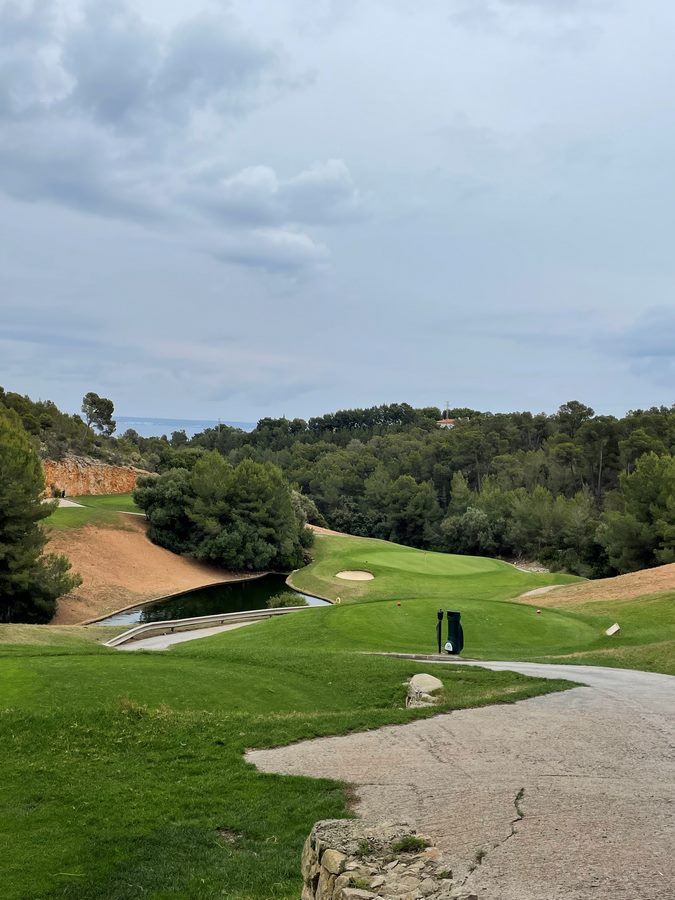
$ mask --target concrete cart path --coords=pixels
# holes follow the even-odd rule
[[[479,662],[485,668],[575,680],[587,686],[514,704],[459,711],[410,724],[347,736],[319,739],[281,748],[248,752],[247,759],[264,771],[342,779],[357,785],[359,815],[388,821],[406,819],[434,837],[452,857],[457,880],[484,900],[672,900],[675,896],[675,677],[617,669],[504,662]]]
[[[208,637],[223,632],[244,627],[254,622],[242,622],[172,633],[158,635],[119,645],[116,649],[122,651],[152,650],[157,651],[170,649],[173,645],[201,638]]]

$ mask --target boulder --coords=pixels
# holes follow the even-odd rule
[[[420,673],[413,676],[408,684],[406,705],[410,707],[430,706],[438,702],[440,698],[439,694],[443,690],[444,686],[442,681],[434,676],[424,673]]]

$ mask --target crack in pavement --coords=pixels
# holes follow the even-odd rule
[[[502,847],[518,833],[516,828],[517,824],[523,820],[525,815],[520,804],[525,795],[525,788],[521,787],[515,797],[513,803],[516,813],[516,817],[509,822],[510,828],[509,833],[502,839],[493,843],[489,851],[482,851],[482,847],[475,855],[476,864],[470,864],[466,874],[463,879],[459,882],[458,888],[471,887],[469,883],[472,879],[472,876],[478,867],[483,865],[484,860],[486,860],[491,852]]]

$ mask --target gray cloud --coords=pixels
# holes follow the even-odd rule
[[[0,189],[20,201],[47,201],[100,216],[120,218],[157,228],[169,226],[191,242],[201,232],[201,249],[225,261],[275,271],[298,272],[324,261],[329,251],[305,230],[310,226],[347,222],[359,214],[360,198],[345,164],[337,159],[315,164],[285,179],[267,165],[233,172],[208,160],[214,143],[223,140],[233,120],[295,87],[276,49],[246,35],[231,15],[199,13],[166,29],[143,19],[126,0],[90,0],[80,7],[64,7],[61,19],[53,12],[41,19],[38,1],[26,5],[0,0],[0,33],[15,36],[0,48],[0,179]],[[194,217],[204,220],[195,232]]]
[[[464,0],[389,0],[385,2],[269,0],[0,0],[0,383],[77,409],[86,389],[112,396],[120,413],[248,420],[267,414],[313,415],[334,408],[399,400],[497,409],[552,409],[574,396],[607,413],[672,401],[675,377],[671,352],[675,127],[670,112],[675,8],[664,0],[641,3],[474,0],[474,27],[459,27],[453,14],[470,5]]]
[[[659,307],[647,310],[627,325],[609,330],[597,338],[597,344],[605,353],[622,361],[634,375],[669,388],[672,392],[669,402],[675,402],[675,308]]]
[[[240,233],[233,234],[228,238],[223,238],[213,252],[214,258],[268,271],[289,274],[297,274],[304,270],[311,270],[325,265],[329,257],[329,250],[322,244],[315,241],[304,232],[288,228],[271,228],[267,229],[255,229]]]
[[[287,179],[279,178],[275,170],[267,166],[250,167],[221,179],[214,185],[210,179],[200,190],[201,202],[215,216],[225,220],[249,223],[312,224],[327,224],[351,221],[361,218],[363,214],[362,200],[345,162],[333,159],[323,163],[316,163],[298,174]]]

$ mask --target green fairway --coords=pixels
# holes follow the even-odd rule
[[[560,608],[544,607],[539,615],[534,606],[506,601],[538,586],[582,580],[564,575],[525,573],[497,560],[430,553],[368,539],[319,535],[316,540],[314,564],[292,575],[294,587],[332,599],[341,598],[340,613],[324,621],[323,630],[326,641],[349,640],[354,648],[423,653],[435,652],[435,616],[437,608],[460,610],[465,634],[464,657],[480,659],[511,659],[619,666],[675,674],[675,593],[629,601],[594,603]],[[376,577],[372,581],[350,582],[335,578],[335,572],[354,569],[371,571]],[[604,631],[617,620],[621,625],[621,632],[610,639]]]
[[[404,709],[404,679],[425,667],[417,663],[349,652],[351,642],[325,626],[330,616],[342,617],[347,609],[328,609],[308,611],[178,647],[169,653],[121,653],[94,645],[0,646],[0,697],[3,756],[3,790],[0,794],[0,835],[8,851],[0,856],[2,899],[71,897],[80,900],[136,898],[294,898],[300,894],[299,857],[302,843],[316,819],[347,815],[347,788],[333,782],[262,775],[242,760],[246,748],[284,744],[299,739],[408,721],[430,713]],[[564,687],[565,683],[526,679],[515,674],[461,669],[440,672],[447,687],[442,709],[513,701]]]
[[[127,517],[123,513],[140,513],[134,502],[132,494],[118,494],[116,495],[96,495],[67,498],[82,506],[76,507],[57,507],[44,523],[47,527],[60,530],[65,529],[78,529],[90,524],[102,527],[110,527],[121,528],[128,527]]]
[[[523,572],[506,563],[493,559],[428,552],[365,538],[318,535],[315,542],[312,565],[293,573],[291,580],[294,587],[308,593],[334,600],[339,597],[341,601],[395,599],[434,599],[441,603],[462,601],[466,598],[474,600],[502,600],[512,598],[537,587],[581,581],[578,577],[555,574],[536,574]],[[371,581],[348,581],[334,577],[342,570],[366,570],[376,577]]]
[[[91,508],[122,512],[130,512],[141,513],[140,508],[135,504],[132,493],[124,494],[94,495],[69,497],[72,501]]]

